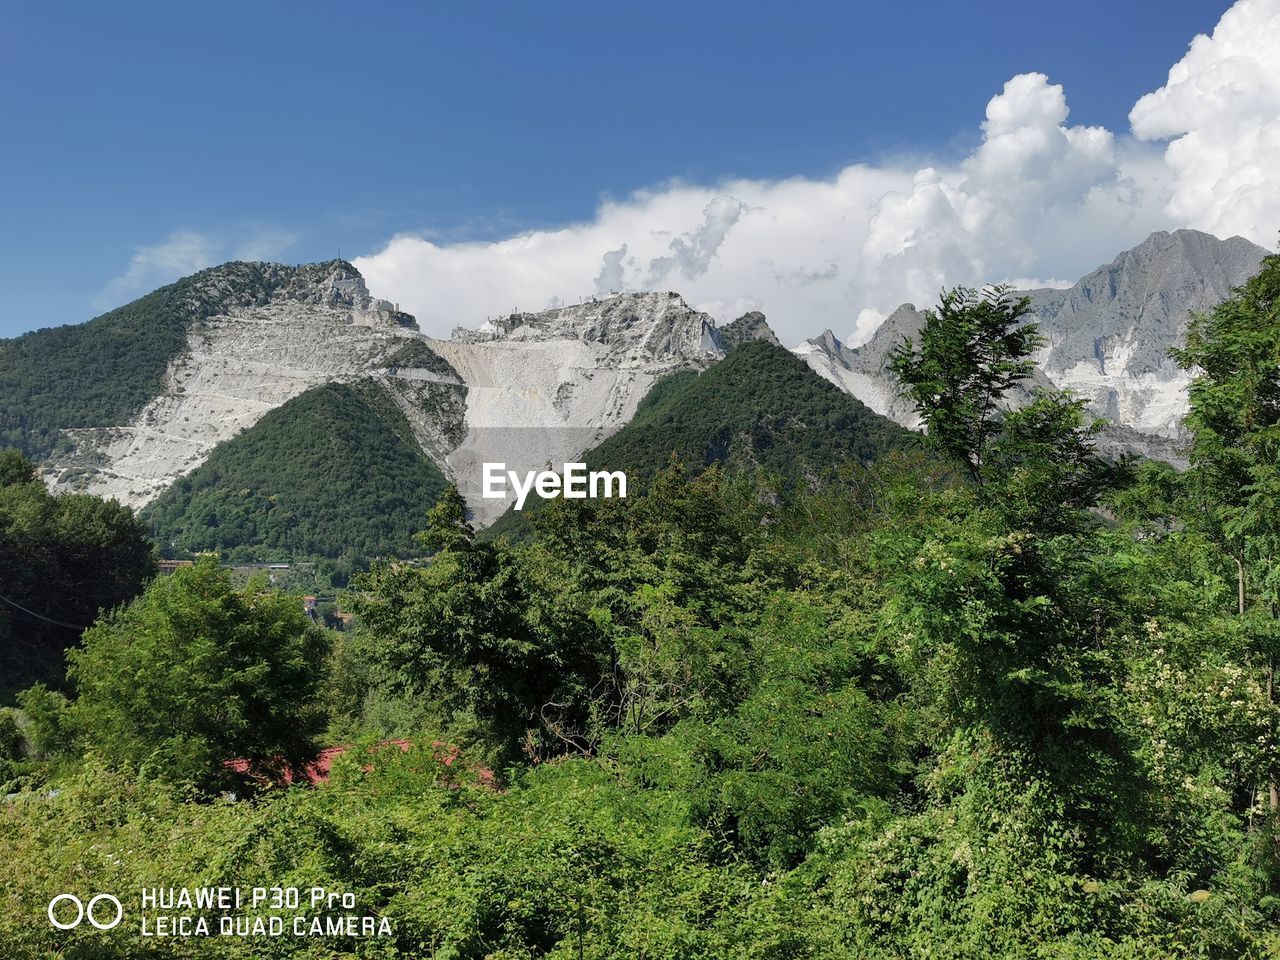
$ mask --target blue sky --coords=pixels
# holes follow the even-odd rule
[[[1013,75],[1037,70],[1068,91],[1071,123],[1125,131],[1135,100],[1160,86],[1195,34],[1212,30],[1228,4],[1178,0],[1085,0],[1055,6],[1011,2],[886,4],[600,3],[371,4],[51,4],[7,2],[0,37],[0,191],[1,335],[85,319],[143,292],[166,270],[162,262],[126,275],[136,251],[188,232],[209,256],[265,255],[291,262],[374,253],[398,232],[420,233],[438,242],[497,239],[528,229],[589,220],[602,200],[675,179],[702,185],[736,179],[829,178],[852,163],[882,164],[903,155],[958,161],[979,143],[983,106]]]

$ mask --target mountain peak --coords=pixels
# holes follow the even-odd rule
[[[797,349],[797,353],[823,352],[834,355],[839,355],[846,349],[831,329],[827,328],[819,336],[808,339]]]
[[[1046,343],[1036,356],[1035,384],[1071,390],[1086,401],[1090,412],[1116,424],[1106,439],[1114,449],[1128,449],[1175,460],[1190,377],[1169,358],[1169,348],[1182,343],[1191,315],[1213,308],[1257,270],[1267,250],[1239,236],[1223,240],[1200,230],[1157,231],[1067,288],[1025,291]],[[903,425],[914,425],[918,415],[903,399],[886,368],[891,350],[906,338],[917,339],[925,314],[909,303],[899,306],[863,345],[850,351],[828,331],[796,350],[817,372]]]
[[[1184,229],[1157,232],[1065,289],[1032,292],[1032,307],[1048,343],[1041,363],[1051,378],[1103,376],[1154,377],[1163,383],[1183,376],[1168,355],[1168,348],[1181,341],[1191,314],[1211,308],[1257,270],[1267,250],[1239,236],[1223,240],[1201,231]]]
[[[372,297],[362,276],[348,261],[336,260],[293,266],[269,262],[232,261],[202,271],[189,278],[189,303],[200,308],[201,313],[227,313],[292,304],[323,308],[330,320],[369,326],[392,326],[418,329],[415,319],[390,302]]]
[[[714,320],[707,314],[692,309],[677,292],[626,292],[535,312],[514,311],[508,315],[490,318],[478,328],[455,328],[450,339],[462,343],[480,343],[494,341],[532,341],[575,340],[604,345],[612,351],[656,357],[673,356],[683,357],[722,356],[724,352],[716,334]]]
[[[1155,231],[1134,247],[1119,254],[1114,262],[1130,257],[1144,259],[1166,257],[1208,258],[1212,260],[1221,260],[1236,257],[1261,257],[1268,251],[1238,234],[1224,239],[1206,232],[1191,228],[1179,228],[1172,231]]]
[[[763,313],[758,311],[750,311],[727,324],[718,328],[717,331],[726,350],[731,350],[745,343],[757,340],[762,340],[776,346],[782,346]]]

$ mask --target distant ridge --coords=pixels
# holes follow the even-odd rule
[[[1132,451],[1179,463],[1189,376],[1168,358],[1169,349],[1182,343],[1191,315],[1211,309],[1257,271],[1267,250],[1239,236],[1224,241],[1197,230],[1158,232],[1067,288],[1025,291],[1047,343],[1036,359],[1041,385],[1071,390],[1086,401],[1091,412],[1110,421],[1109,446],[1118,451]],[[796,350],[818,373],[884,415],[912,428],[917,425],[915,411],[898,393],[897,385],[885,369],[889,351],[905,337],[915,337],[924,321],[922,310],[906,303],[892,313],[864,346],[848,349],[829,330]]]
[[[114,497],[138,511],[154,503],[169,540],[221,543],[224,550],[252,551],[254,536],[205,536],[186,514],[218,499],[217,518],[258,516],[260,504],[240,514],[200,469],[275,411],[321,387],[360,384],[360,398],[337,389],[326,397],[352,403],[354,420],[406,428],[416,456],[461,490],[480,527],[497,520],[507,504],[479,496],[483,463],[498,461],[521,473],[592,456],[627,457],[641,473],[661,465],[673,450],[698,461],[777,467],[828,463],[827,453],[859,457],[857,449],[831,443],[831,421],[812,405],[822,396],[837,416],[850,416],[847,397],[905,427],[917,427],[916,416],[885,369],[890,349],[919,330],[924,313],[909,303],[897,308],[865,344],[851,349],[828,330],[788,355],[759,311],[721,325],[673,292],[630,292],[540,311],[511,313],[442,341],[423,336],[410,316],[372,295],[350,263],[338,260],[303,266],[233,262],[193,275],[79,326],[38,331],[0,343],[0,444],[17,446],[41,461],[43,479],[51,487]],[[1103,446],[1181,462],[1187,377],[1166,357],[1181,340],[1191,313],[1210,309],[1256,270],[1267,251],[1239,237],[1223,240],[1193,230],[1156,233],[1065,289],[1028,291],[1047,340],[1033,382],[1076,391],[1095,414],[1111,420]],[[729,378],[749,359],[772,407]],[[235,488],[255,503],[257,486],[238,476]],[[352,439],[332,415],[323,430]],[[364,544],[404,542],[360,533]],[[185,477],[194,480],[187,492],[166,493]],[[314,548],[327,553],[341,548],[331,539]]]

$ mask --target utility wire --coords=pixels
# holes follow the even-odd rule
[[[88,627],[78,625],[69,623],[45,616],[28,609],[4,596],[0,595],[0,600],[21,611],[40,620],[69,629],[80,631],[86,631]]]

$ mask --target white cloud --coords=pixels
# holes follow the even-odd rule
[[[695,230],[672,240],[669,245],[670,255],[656,258],[650,262],[648,278],[644,286],[651,288],[656,287],[669,278],[678,275],[689,280],[695,279],[706,272],[729,231],[739,220],[745,206],[735,198],[722,196],[714,199],[703,210],[703,223]]]
[[[125,271],[108,285],[97,298],[98,305],[105,307],[117,306],[134,295],[144,293],[184,275],[192,273],[211,265],[214,261],[215,252],[214,243],[206,236],[192,231],[180,230],[172,233],[160,244],[136,247]]]
[[[1146,140],[1172,139],[1164,156],[1174,179],[1166,211],[1173,221],[1192,223],[1218,235],[1242,234],[1272,248],[1280,226],[1280,0],[1241,0],[1224,14],[1211,36],[1197,35],[1185,56],[1170,69],[1167,84],[1139,100],[1129,115],[1134,134]]]
[[[259,261],[275,261],[297,241],[297,235],[287,231],[272,229],[263,229],[257,231],[231,249],[231,259],[250,262]]]
[[[594,288],[597,294],[604,295],[620,290],[625,284],[625,270],[624,263],[628,250],[627,244],[623,243],[618,249],[605,252],[602,257],[601,269],[594,282]]]
[[[794,344],[828,327],[858,343],[901,302],[933,303],[942,287],[1008,279],[1048,286],[1082,275],[1157,229],[1193,226],[1223,234],[1239,232],[1270,246],[1280,219],[1280,89],[1280,0],[1242,0],[1224,16],[1212,38],[1198,37],[1164,88],[1140,100],[1132,115],[1135,136],[1071,123],[1065,91],[1038,72],[1015,76],[988,102],[979,145],[962,161],[852,165],[829,179],[738,180],[702,185],[674,182],[601,204],[592,220],[490,242],[438,243],[412,234],[395,237],[379,252],[355,260],[374,291],[416,314],[423,330],[438,336],[514,309],[536,309],[617,289],[675,288],[692,304],[727,320],[746,309],[762,309],[785,343]],[[1154,140],[1176,137],[1167,148]]]
[[[247,237],[237,242],[190,230],[176,230],[160,243],[136,247],[124,272],[109,283],[95,299],[96,305],[102,308],[112,308],[179,278],[228,260],[271,260],[276,258],[295,242],[296,236],[279,230],[256,230]]]

